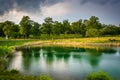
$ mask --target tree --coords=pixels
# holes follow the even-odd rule
[[[6,39],[8,39],[8,37],[12,35],[13,31],[13,29],[14,23],[10,21],[6,21],[4,24],[3,30],[5,35],[6,35]]]
[[[31,29],[31,34],[35,36],[40,35],[40,27],[41,25],[39,23],[35,22],[33,22],[33,25]]]
[[[19,37],[20,33],[19,32],[20,28],[19,30],[19,25],[15,24],[14,23],[12,30],[11,38],[12,36],[12,38],[16,38]]]
[[[48,17],[43,20],[46,22],[43,23],[41,28],[41,32],[49,35],[49,38],[51,33],[52,35],[52,30],[53,22],[52,18]]]
[[[71,26],[72,32],[75,34],[80,34],[81,24],[82,26],[82,20],[78,20],[80,21],[73,22]]]
[[[3,36],[1,37],[5,36],[4,32],[3,31],[4,23],[0,23],[0,36]]]
[[[72,32],[71,29],[70,22],[68,20],[64,20],[63,23],[63,28],[64,34],[68,34]]]
[[[119,27],[118,27],[114,25],[103,25],[103,28],[101,30],[101,35],[119,35],[120,34],[120,30]]]
[[[99,37],[100,35],[100,33],[98,29],[88,29],[86,32],[86,36],[89,37]]]
[[[99,18],[94,16],[91,16],[90,19],[85,21],[86,31],[86,36],[89,37],[87,36],[91,37],[95,37],[96,35],[96,37],[100,35],[100,30],[102,27],[100,22],[99,24]]]
[[[85,21],[85,25],[87,29],[93,28],[96,29],[100,29],[101,28],[101,24],[99,22],[99,18],[94,16],[91,16],[89,20]]]
[[[71,28],[73,33],[76,34],[81,34],[84,38],[85,34],[85,27],[83,23],[82,24],[82,20],[78,20],[78,21],[72,23]]]
[[[32,25],[33,20],[32,22],[29,17],[30,16],[23,16],[22,20],[20,22],[20,34],[24,36],[24,38],[28,38],[28,37],[30,34],[31,29]]]
[[[53,23],[52,32],[54,35],[58,35],[62,33],[62,23],[58,22],[59,21],[54,21]]]

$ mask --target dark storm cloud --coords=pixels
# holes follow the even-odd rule
[[[9,0],[0,0],[0,13],[1,15],[4,14],[5,11],[9,11],[9,9],[13,8],[12,4],[13,6],[13,1]]]
[[[81,4],[84,4],[89,2],[96,3],[101,5],[108,4],[114,4],[112,5],[116,4],[120,4],[120,0],[80,0]]]
[[[2,15],[6,12],[10,11],[12,9],[16,8],[17,10],[28,11],[26,12],[34,11],[32,12],[40,10],[40,5],[42,4],[43,5],[48,4],[46,5],[51,5],[57,3],[59,1],[63,1],[61,0],[0,0],[0,15]]]

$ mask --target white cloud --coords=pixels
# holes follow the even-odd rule
[[[69,8],[69,4],[65,2],[62,2],[52,5],[49,6],[47,5],[41,7],[41,14],[46,17],[50,17],[48,16],[53,17],[58,16],[62,16],[68,13],[69,13],[70,9]]]
[[[19,23],[20,19],[25,15],[29,15],[27,13],[20,11],[16,11],[18,10],[14,9],[10,11],[5,13],[6,14],[2,15],[0,21],[4,21],[9,20],[14,22]]]

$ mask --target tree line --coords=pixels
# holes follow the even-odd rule
[[[66,34],[73,34],[75,38],[77,34],[78,35],[81,35],[81,37],[96,37],[110,35],[110,36],[115,35],[120,35],[120,24],[119,26],[113,25],[108,25],[100,23],[99,18],[95,16],[91,16],[88,20],[83,20],[81,19],[77,21],[70,23],[69,20],[63,20],[62,22],[56,21],[52,21],[54,20],[50,17],[45,18],[43,23],[41,24],[39,24],[39,23],[32,20],[31,20],[29,16],[23,16],[23,17],[19,24],[15,24],[14,22],[10,21],[1,22],[0,25],[0,37],[6,37],[6,39],[11,38],[29,38],[31,36],[35,38],[37,36],[41,36],[41,34],[46,34],[49,38],[52,35],[59,36],[61,34],[65,35]]]

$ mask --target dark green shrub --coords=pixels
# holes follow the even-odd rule
[[[97,72],[89,73],[85,79],[86,80],[113,80],[112,77],[110,77],[107,73],[100,71],[101,72]]]
[[[6,60],[5,59],[1,59],[1,56],[0,59],[0,69],[4,69],[3,70],[7,68],[7,64],[8,64]]]
[[[19,71],[15,69],[14,69],[9,72],[13,73],[17,73],[15,74],[19,73]]]

